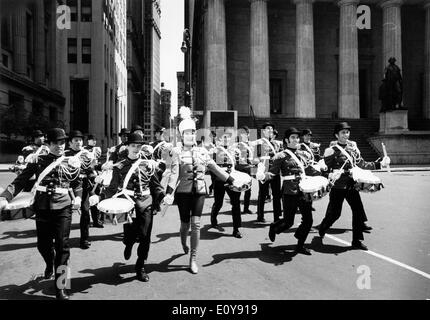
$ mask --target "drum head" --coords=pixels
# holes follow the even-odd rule
[[[134,204],[130,201],[128,199],[120,198],[109,198],[111,199],[106,199],[100,202],[97,206],[98,210],[107,214],[121,214],[129,212],[134,209]]]
[[[304,179],[301,180],[299,184],[300,189],[305,193],[311,193],[316,192],[322,189],[326,189],[328,185],[328,181],[325,177],[319,176],[309,176]]]
[[[30,192],[20,192],[16,197],[12,199],[6,207],[5,210],[16,210],[29,207],[33,204],[34,200],[34,194]]]

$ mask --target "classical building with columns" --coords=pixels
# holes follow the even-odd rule
[[[19,1],[1,0],[0,6],[0,140],[6,139],[6,136],[13,136],[18,139],[38,126],[49,125],[64,126],[65,98],[61,91],[59,79],[64,71],[63,66],[56,63],[58,34],[56,30],[56,1],[45,0],[41,1]],[[5,151],[0,149],[0,154],[4,155]]]
[[[378,119],[380,115],[379,89],[389,57],[395,57],[402,71],[404,88],[403,101],[410,119],[430,119],[430,0],[338,0],[189,0],[188,16],[192,42],[193,105],[196,110],[237,110],[240,116],[247,116],[253,113],[256,118],[341,119]],[[370,29],[360,29],[356,27],[357,18],[362,15],[356,9],[361,5],[366,5],[370,10]]]

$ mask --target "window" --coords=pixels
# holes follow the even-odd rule
[[[278,114],[282,113],[282,79],[270,79],[270,110],[271,114]]]
[[[84,22],[91,22],[92,20],[92,1],[90,0],[81,0],[81,21]]]
[[[4,49],[11,49],[11,44],[10,37],[11,39],[10,32],[10,20],[7,18],[3,18],[3,20],[0,16],[1,28],[1,47]]]
[[[82,39],[82,63],[91,63],[91,39]]]
[[[73,38],[68,38],[68,63],[77,63],[77,40]]]
[[[68,6],[70,7],[71,21],[77,21],[77,0],[68,0],[67,3]]]
[[[37,100],[33,100],[32,103],[32,114],[35,116],[41,117],[43,116],[43,112],[44,106],[42,102]]]

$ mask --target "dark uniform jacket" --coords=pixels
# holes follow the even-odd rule
[[[163,188],[155,174],[151,176],[149,181],[141,181],[137,172],[137,170],[134,171],[125,189],[135,192],[131,197],[144,200],[149,199],[152,195],[152,201],[145,201],[148,205],[152,205],[153,210],[158,210],[161,202],[165,195]],[[109,186],[103,191],[102,198],[110,198],[120,191],[122,190],[125,178],[131,167],[138,159],[133,160],[127,157],[119,164],[113,168],[112,180]]]
[[[318,144],[311,142],[307,143],[303,142],[300,146],[300,150],[306,151],[309,152],[309,150],[307,149],[309,148],[312,152],[314,159],[315,162],[317,162],[321,159],[320,150],[319,144]],[[307,148],[303,145],[304,143],[308,148]]]
[[[39,185],[48,187],[52,192],[49,193],[45,192],[37,191],[35,195],[35,201],[32,207],[36,210],[45,210],[49,209],[54,210],[59,210],[71,205],[72,203],[72,198],[70,194],[63,194],[55,193],[55,188],[72,188],[74,196],[82,197],[82,187],[80,183],[75,181],[68,181],[64,178],[60,177],[58,167],[52,170],[41,182]],[[6,198],[10,201],[23,190],[28,180],[35,174],[37,179],[44,169],[59,158],[51,153],[49,154],[40,156],[37,163],[29,163],[22,173],[8,186],[6,190],[1,196]]]
[[[281,174],[281,177],[290,176],[295,176],[295,180],[284,180],[282,186],[283,194],[296,195],[300,193],[299,185],[301,178],[302,171],[299,165],[287,152],[283,151],[276,154],[273,158],[273,164],[269,167],[269,172],[275,175]],[[296,155],[299,160],[303,162],[301,158],[309,156],[306,151],[295,149],[287,148]],[[321,174],[311,166],[306,166],[305,171],[306,175],[313,176],[319,175]],[[267,178],[270,175],[266,174]]]
[[[111,148],[110,149],[111,154],[109,158],[110,161],[114,161],[112,162],[115,163],[121,160],[126,158],[128,154],[128,151],[126,145],[123,143],[120,144]]]
[[[350,155],[357,166],[363,169],[370,170],[380,169],[382,165],[378,162],[367,162],[359,156],[359,150],[355,142],[350,141],[348,145],[344,145],[340,144],[336,141],[333,141],[330,146],[330,147],[325,150],[324,156],[324,160],[328,168],[328,171],[331,172],[340,169],[347,160],[347,158],[340,150],[337,146],[339,144]],[[351,175],[350,170],[352,167],[351,163],[348,161],[343,168],[343,171],[339,179],[337,179],[332,188],[346,189],[351,187],[354,185],[354,181]]]

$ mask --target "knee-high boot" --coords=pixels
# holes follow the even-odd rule
[[[196,259],[198,246],[200,237],[200,221],[201,217],[194,216],[192,217],[191,218],[191,247],[190,264],[191,273],[196,274],[198,273],[198,267]]]
[[[180,231],[180,237],[182,246],[185,254],[188,254],[189,250],[189,246],[188,248],[187,243],[188,234],[190,227],[190,222],[186,223],[187,222],[181,222]]]

